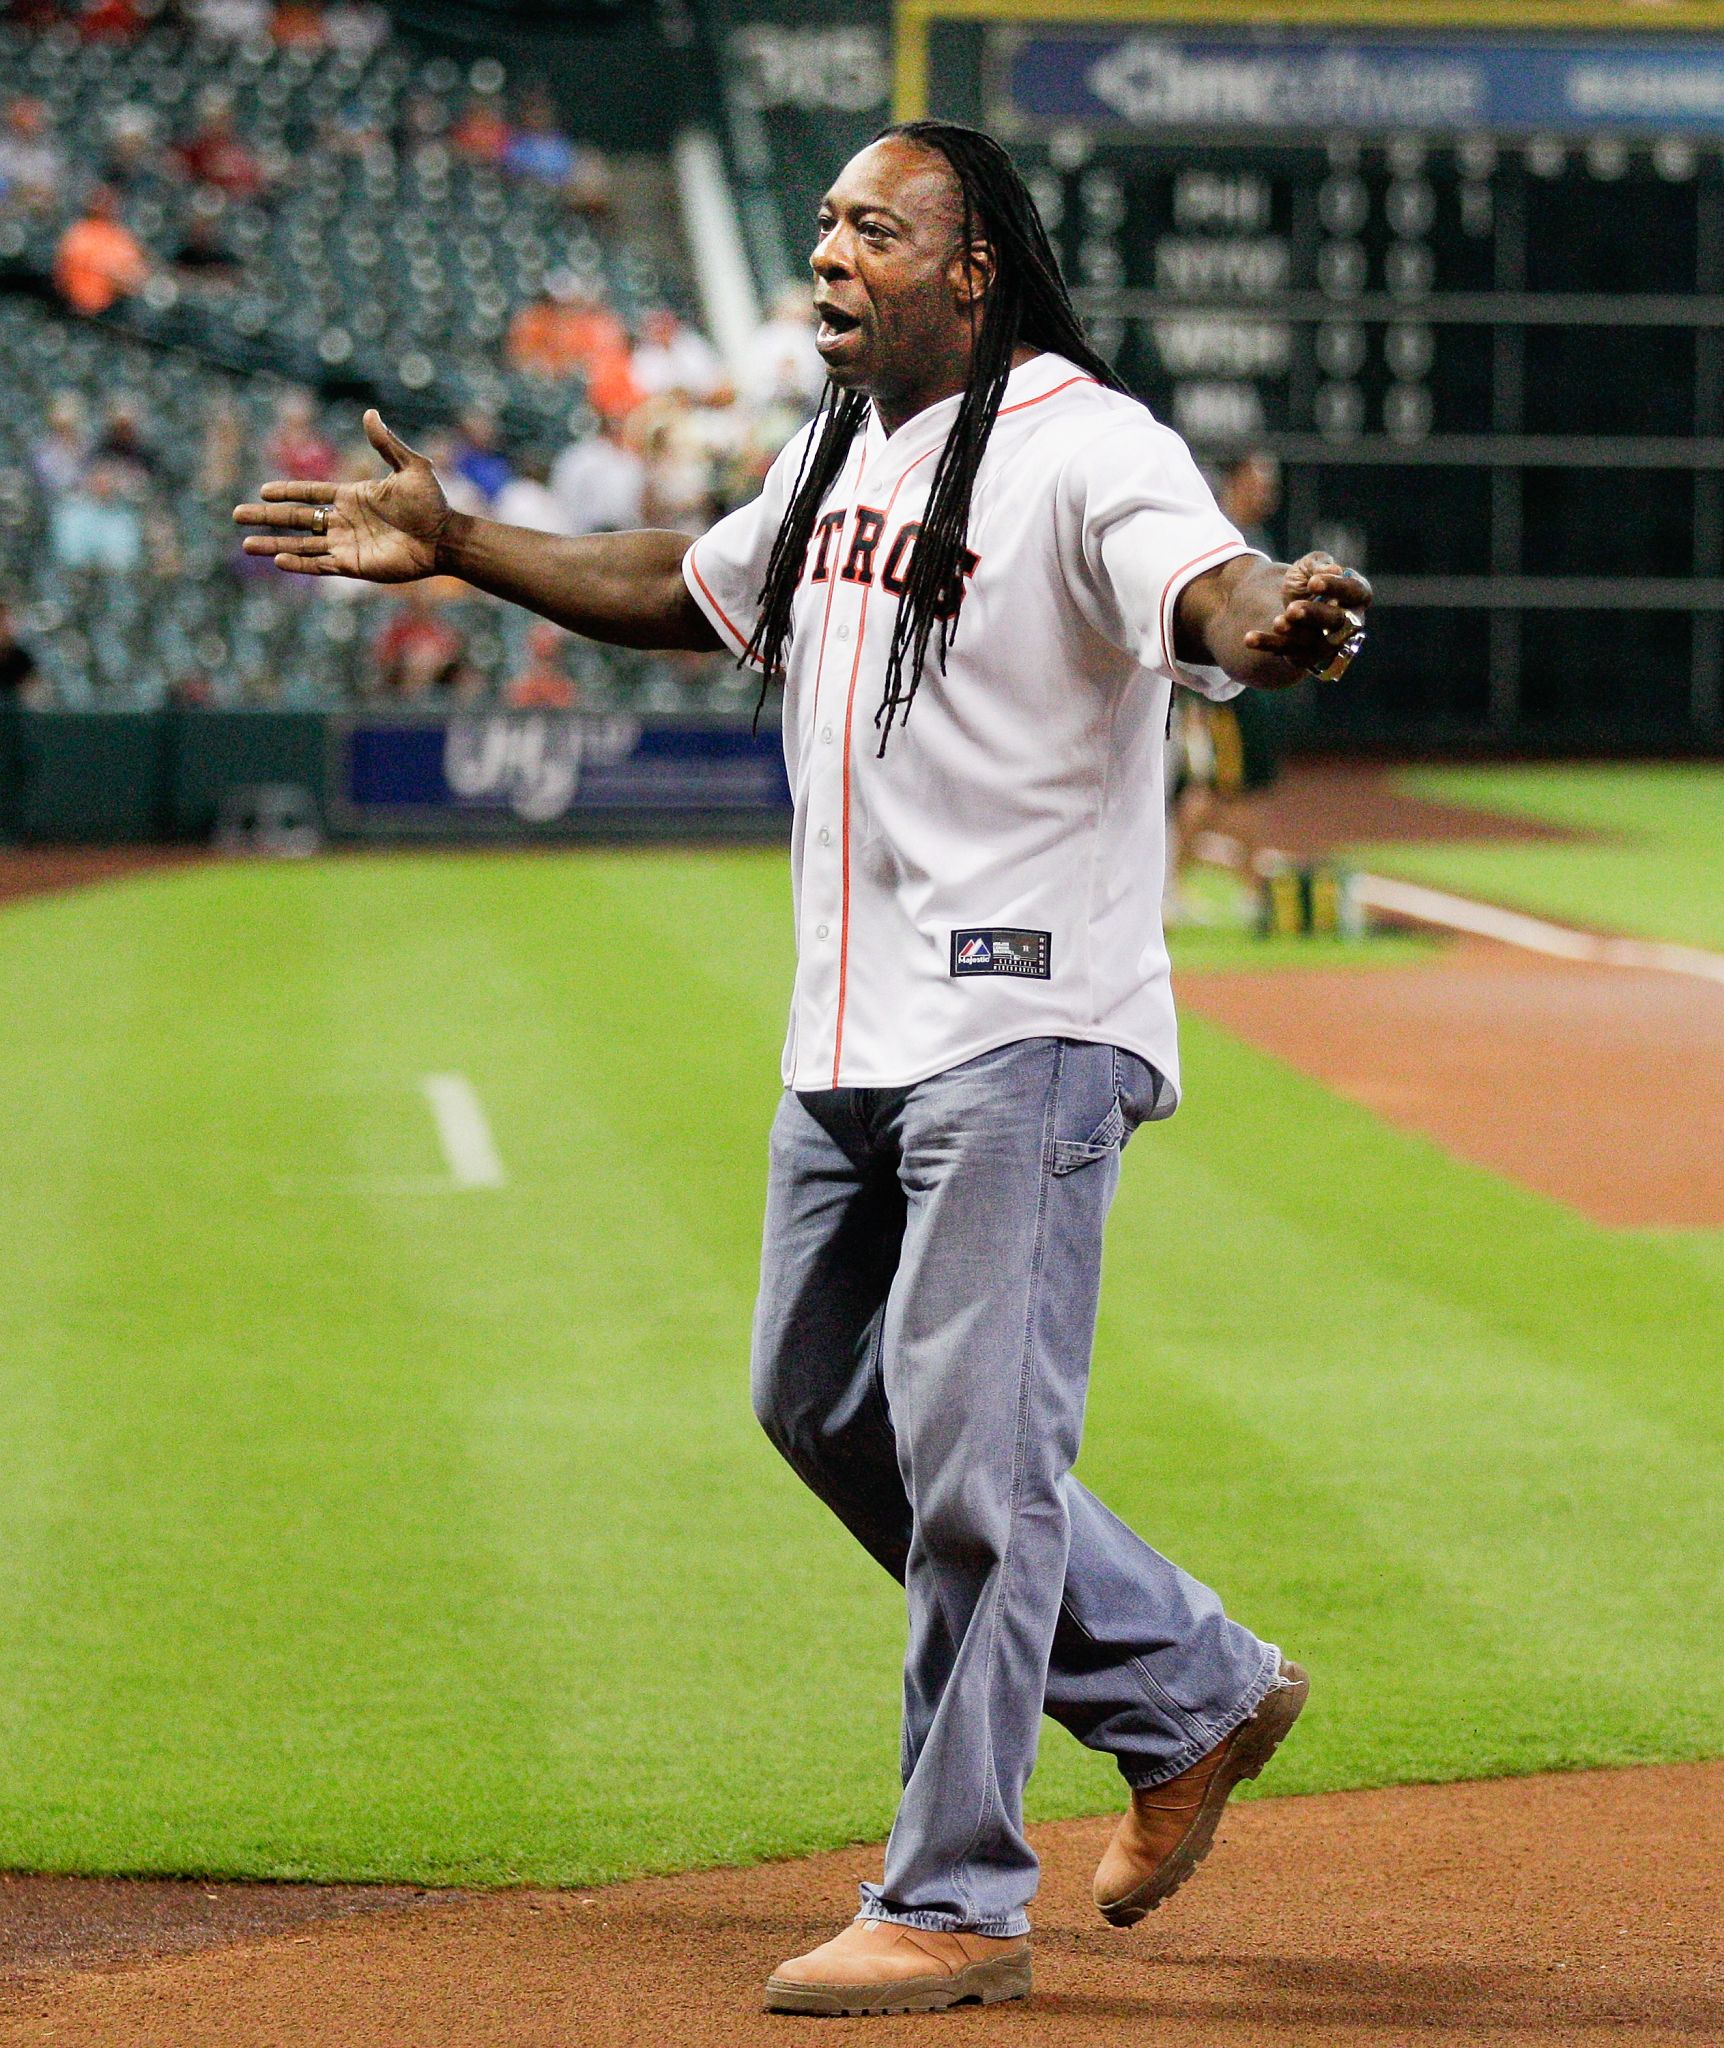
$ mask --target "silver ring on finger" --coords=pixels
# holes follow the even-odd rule
[[[1338,648],[1344,646],[1351,638],[1364,632],[1364,617],[1359,612],[1342,607],[1342,622],[1323,636],[1328,644]]]
[[[329,508],[325,506],[319,506],[314,510],[312,531],[319,536],[327,534],[329,522]]]

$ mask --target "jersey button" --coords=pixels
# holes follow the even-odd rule
[[[816,934],[817,938],[823,941],[829,937],[829,925],[822,923],[816,927]]]
[[[818,835],[819,843],[823,846],[830,845],[832,836],[830,830],[826,828],[821,828]]]
[[[820,736],[823,743],[830,743],[833,738],[833,729],[829,724],[822,729]]]
[[[839,640],[843,641],[848,639],[851,634],[851,627],[847,624],[841,624],[838,629],[837,636]]]

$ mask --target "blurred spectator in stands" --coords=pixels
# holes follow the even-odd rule
[[[197,490],[207,501],[222,502],[239,484],[243,472],[251,467],[246,418],[232,396],[218,387],[212,396],[204,417],[204,435],[197,477]],[[333,583],[336,579],[304,579],[318,583]]]
[[[591,532],[632,530],[645,524],[646,463],[631,444],[622,420],[601,417],[594,433],[565,447],[552,466],[550,482],[566,523],[564,530],[575,535]]]
[[[238,43],[257,43],[267,39],[271,18],[270,0],[189,0],[189,11],[199,33],[210,40]]]
[[[119,393],[108,402],[103,430],[93,453],[93,460],[114,471],[122,488],[134,497],[140,497],[161,477],[162,463],[144,433],[138,401]]]
[[[369,57],[388,39],[392,30],[387,9],[373,0],[334,0],[324,11],[323,30],[328,48],[354,56]]]
[[[74,487],[83,475],[93,448],[83,401],[74,391],[55,393],[46,411],[46,432],[34,441],[30,455],[31,469],[42,492],[55,499]]]
[[[795,407],[803,413],[818,401],[826,382],[825,368],[814,343],[815,326],[810,289],[805,284],[786,286],[776,299],[771,313],[751,338],[741,374],[741,395],[751,405],[762,408]]]
[[[421,90],[410,95],[406,102],[401,125],[403,147],[411,150],[428,143],[439,143],[448,133],[451,124],[448,105],[436,93]]]
[[[650,423],[644,430],[643,451],[646,464],[645,523],[651,527],[679,531],[697,538],[712,522],[717,512],[712,462],[691,419],[692,408],[681,394],[671,394],[654,406]]]
[[[610,170],[601,152],[591,146],[574,142],[561,128],[552,96],[546,88],[537,85],[524,96],[516,126],[509,134],[502,156],[503,165],[517,177],[556,189],[573,210],[592,215],[604,214],[610,203]]]
[[[464,415],[452,449],[451,461],[454,471],[478,493],[487,509],[513,475],[512,465],[497,447],[497,429],[495,420],[488,412],[475,408]]]
[[[129,42],[143,31],[150,17],[137,0],[79,0],[75,10],[78,36],[82,42]]]
[[[450,134],[451,145],[461,154],[476,161],[501,164],[509,147],[510,130],[495,94],[475,93],[470,96],[460,117]]]
[[[153,117],[148,109],[129,101],[113,109],[106,118],[107,141],[102,171],[102,181],[118,194],[128,197],[151,191],[163,184],[162,165]]]
[[[550,381],[561,381],[577,374],[587,374],[608,358],[629,356],[628,336],[622,322],[597,293],[567,269],[550,272],[540,295],[519,308],[510,325],[505,352],[511,367]]]
[[[66,572],[100,571],[122,573],[137,569],[141,560],[143,535],[139,513],[123,496],[124,483],[113,466],[93,461],[82,479],[55,504],[49,527],[50,554],[57,567]]]
[[[722,360],[707,339],[668,309],[659,308],[646,315],[641,341],[633,353],[631,365],[635,381],[644,395],[651,397],[677,391],[697,400],[709,400],[729,383]]]
[[[528,454],[518,460],[515,474],[500,489],[492,503],[491,516],[505,524],[553,534],[567,534],[571,531],[561,501],[548,486],[548,465],[536,454]]]
[[[310,392],[289,389],[277,401],[273,425],[261,448],[265,472],[274,478],[331,481],[336,477],[339,456],[334,446],[318,428],[315,404]]]
[[[0,138],[0,193],[8,206],[44,212],[57,202],[66,171],[65,155],[54,138],[47,111],[41,101],[21,96],[8,105]]]
[[[172,266],[183,275],[185,281],[217,289],[237,283],[241,271],[237,257],[225,238],[218,213],[194,206],[187,219],[185,231],[173,253]]]
[[[84,215],[70,224],[59,240],[54,263],[55,284],[65,302],[79,314],[94,315],[105,312],[120,299],[138,293],[148,279],[150,266],[141,246],[121,220],[118,199],[108,188],[99,185],[91,192]]]
[[[11,604],[0,599],[0,710],[10,706],[30,706],[40,702],[45,692],[38,664],[33,652],[18,638]]]
[[[437,593],[429,581],[404,585],[395,614],[375,637],[372,652],[377,693],[400,698],[418,698],[433,690],[460,687],[466,665],[466,644],[460,632],[439,614]]]
[[[1273,544],[1267,525],[1280,505],[1280,473],[1275,457],[1255,450],[1229,461],[1222,470],[1216,499],[1224,516],[1234,524],[1249,544],[1267,554],[1273,554]]]
[[[558,657],[570,635],[552,623],[540,621],[531,626],[526,639],[527,664],[506,684],[504,695],[508,706],[519,709],[569,710],[578,706],[579,688]]]
[[[326,47],[326,31],[324,10],[317,0],[276,0],[270,23],[271,38],[279,48],[296,48],[316,52]]]
[[[220,191],[231,200],[244,201],[255,197],[264,185],[263,169],[257,156],[239,137],[235,129],[231,97],[219,88],[209,88],[200,98],[198,127],[176,149],[174,155],[186,175],[196,183]]]

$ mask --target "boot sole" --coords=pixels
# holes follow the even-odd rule
[[[1212,1848],[1222,1812],[1231,1793],[1241,1781],[1257,1778],[1296,1722],[1307,1701],[1310,1688],[1309,1676],[1301,1666],[1288,1662],[1286,1680],[1269,1694],[1239,1731],[1230,1754],[1217,1771],[1189,1831],[1151,1877],[1120,1898],[1097,1906],[1108,1923],[1121,1928],[1134,1926],[1189,1879]]]
[[[824,2017],[863,2016],[934,2012],[968,2003],[989,2004],[1027,1997],[1031,1988],[1031,1960],[1026,1956],[974,1963],[951,1976],[918,1978],[879,1986],[798,1983],[772,1977],[767,1982],[764,2008],[766,2012]]]

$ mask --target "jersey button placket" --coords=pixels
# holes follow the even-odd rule
[[[809,1080],[830,1074],[837,1022],[838,964],[842,910],[843,704],[855,627],[847,615],[853,601],[852,588],[841,585],[833,594],[833,619],[820,670],[815,727],[815,749],[810,782],[812,827],[804,860],[803,927],[807,945],[800,975],[806,998],[798,1030],[798,1065]]]

